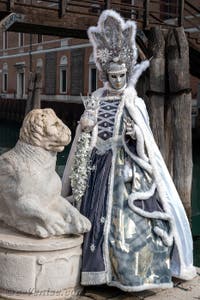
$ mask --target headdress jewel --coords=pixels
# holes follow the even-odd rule
[[[136,64],[137,58],[137,49],[135,40],[136,32],[136,23],[133,21],[129,21],[125,22],[123,18],[116,12],[112,10],[105,10],[101,15],[99,19],[97,27],[90,27],[88,30],[88,35],[93,47],[95,63],[96,63],[97,67],[102,74],[102,80],[106,82],[106,73],[108,72],[110,63],[113,62],[118,62],[125,65],[125,66],[130,77],[132,73],[134,65]]]

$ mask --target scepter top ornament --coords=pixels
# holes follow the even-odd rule
[[[99,102],[101,100],[97,97],[93,95],[92,96],[86,95],[88,96],[82,96],[82,95],[81,93],[81,97],[85,110],[91,110],[95,111],[99,106]]]

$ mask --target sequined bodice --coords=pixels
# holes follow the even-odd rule
[[[114,100],[105,100],[101,101],[98,116],[98,135],[101,139],[106,140],[114,135],[113,134],[113,133],[115,118],[119,102],[120,99],[116,99]]]

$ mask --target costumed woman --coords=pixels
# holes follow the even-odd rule
[[[196,273],[193,263],[193,248],[190,227],[182,204],[149,127],[149,119],[143,100],[137,96],[135,85],[140,75],[149,65],[148,60],[137,65],[137,51],[135,39],[136,31],[136,24],[132,21],[124,21],[119,14],[112,10],[106,10],[100,16],[98,26],[89,28],[88,34],[94,49],[94,56],[98,70],[100,71],[104,86],[93,93],[92,97],[84,98],[85,111],[81,118],[63,176],[63,196],[69,198],[91,222],[93,228],[84,237],[81,283],[85,285],[95,285],[106,284],[117,287],[125,291],[139,291],[152,288],[165,288],[172,287],[172,276],[188,280],[194,277]]]

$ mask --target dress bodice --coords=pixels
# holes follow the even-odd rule
[[[104,140],[106,140],[113,136],[113,132],[115,119],[116,114],[120,100],[120,96],[119,99],[109,100],[103,100],[100,102],[100,106],[98,114],[98,137],[99,137]]]

